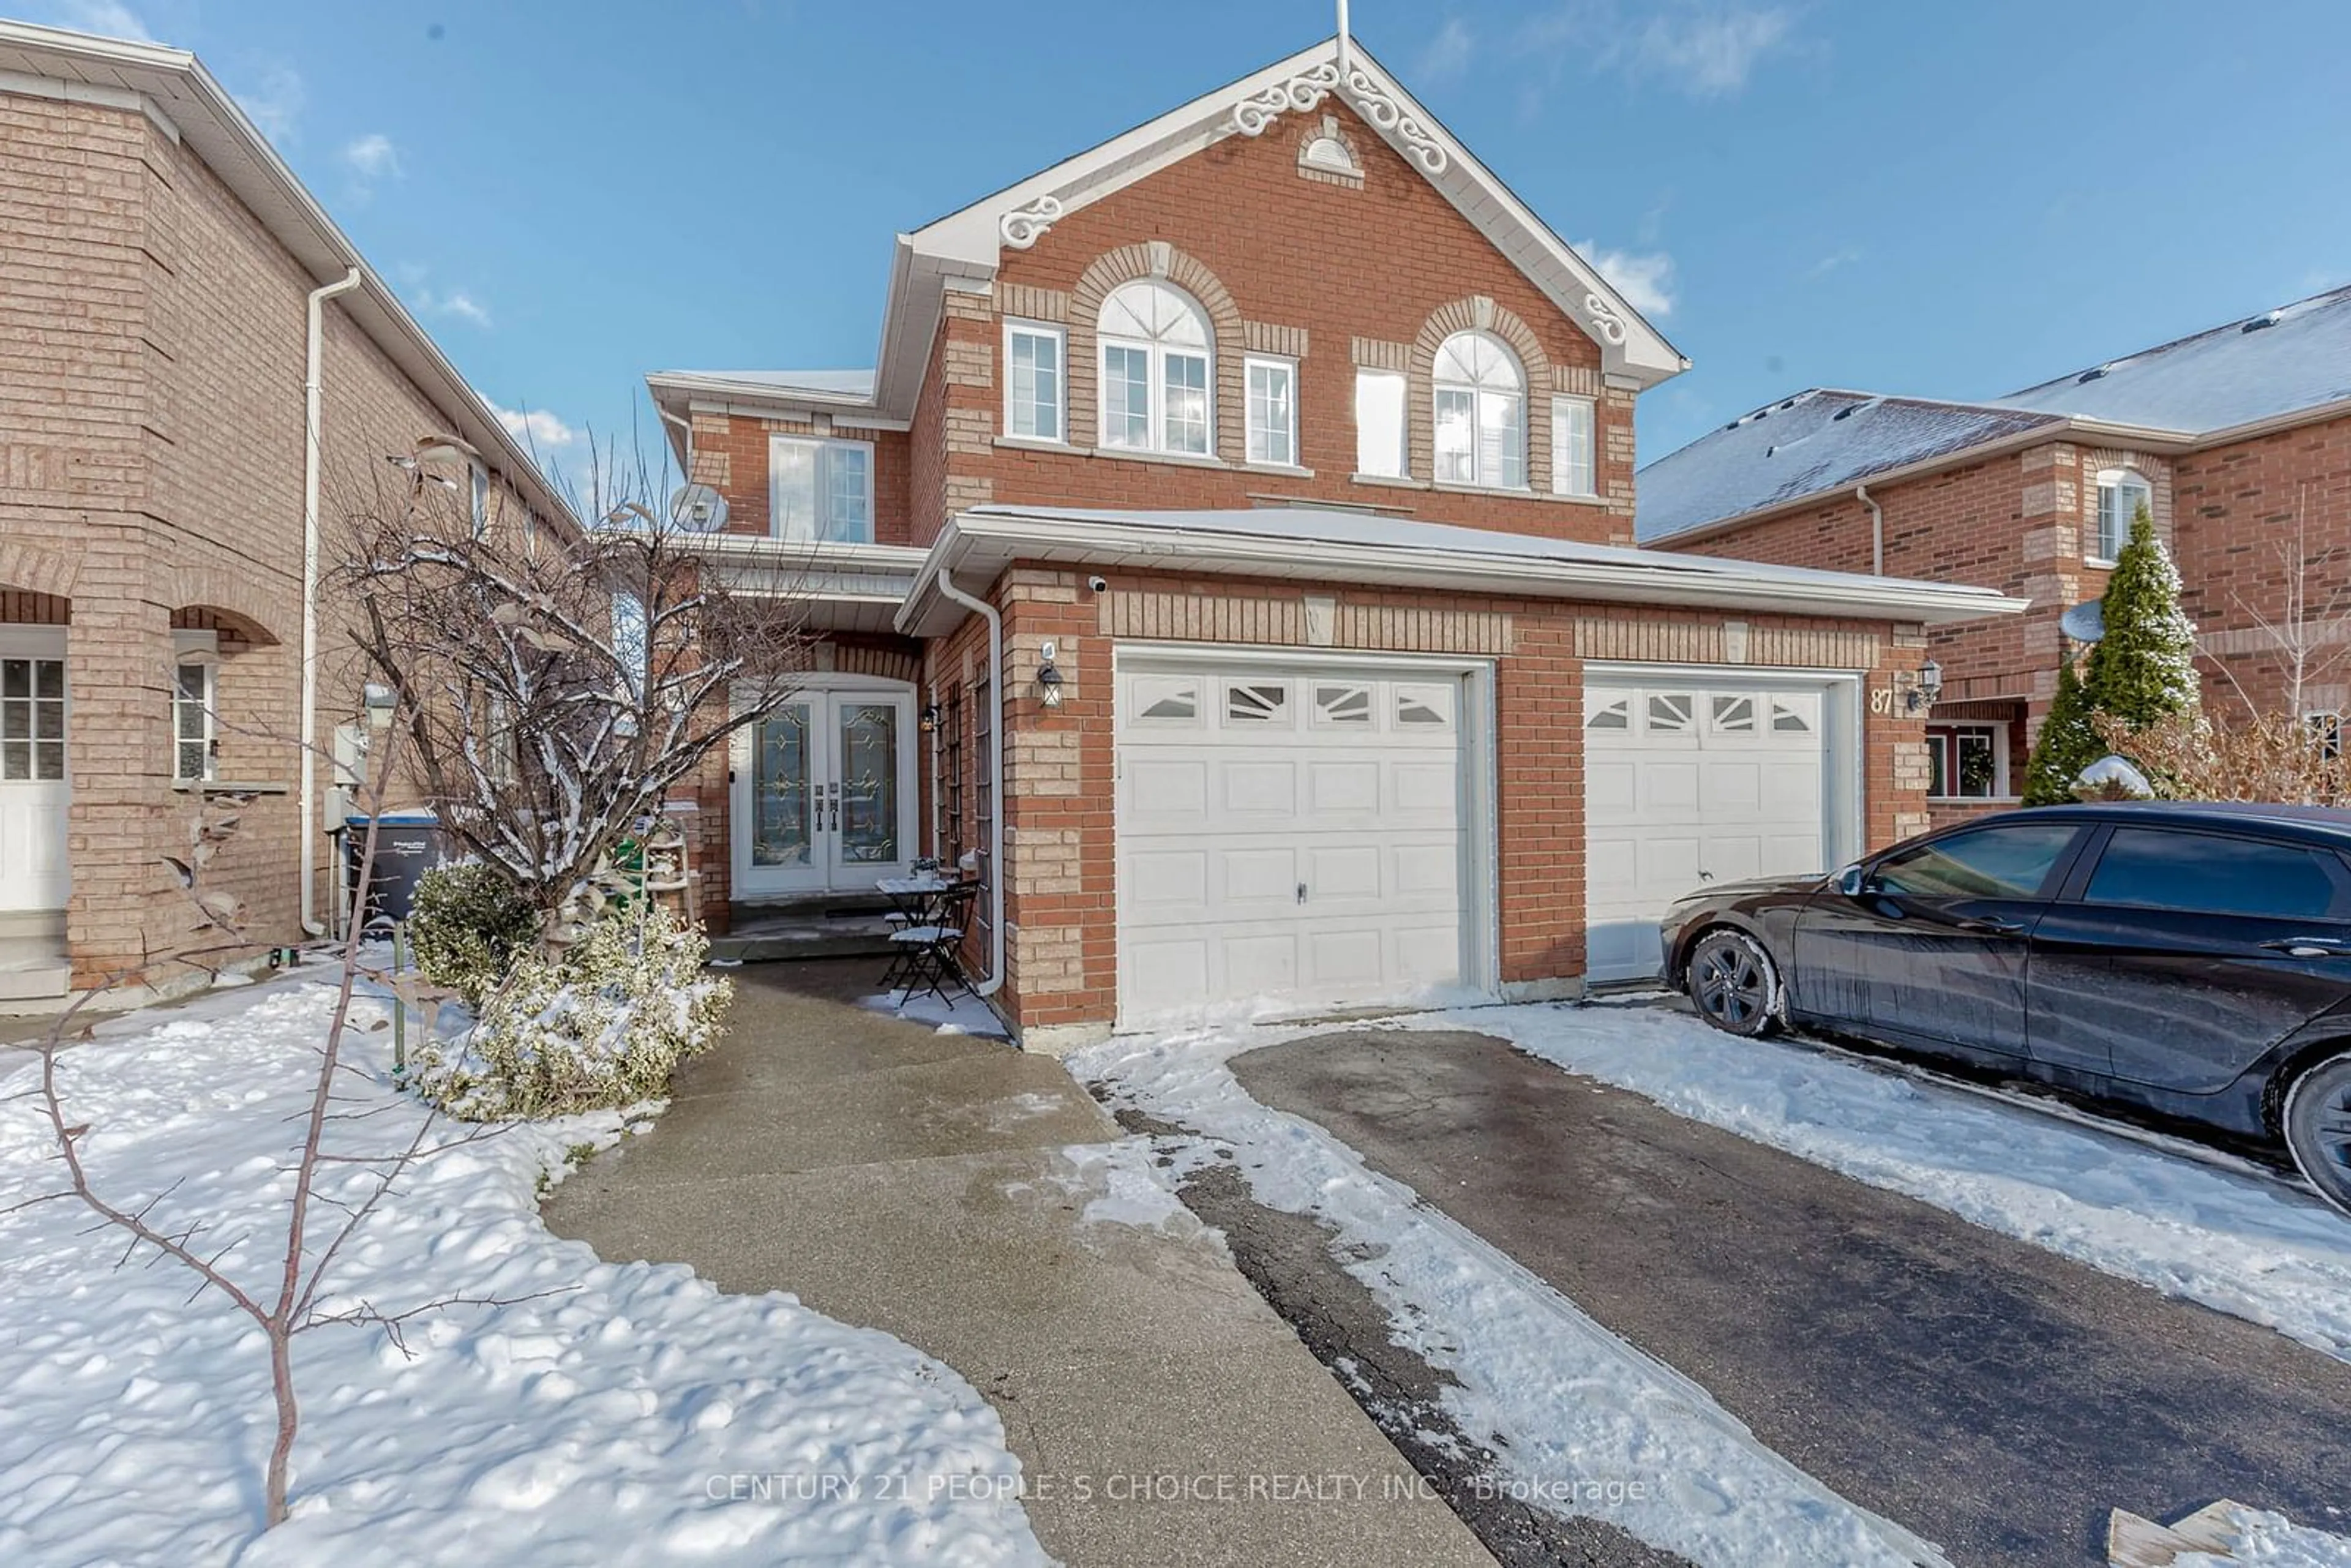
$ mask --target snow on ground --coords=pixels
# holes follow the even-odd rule
[[[1922,1201],[2105,1271],[2274,1329],[2340,1359],[2351,1360],[2351,1219],[2280,1182],[2172,1154],[2093,1125],[1792,1044],[1736,1040],[1678,1011],[1638,1006],[1490,1008],[1395,1020],[1402,1028],[1481,1030],[1566,1069],[1644,1095],[1667,1109]]]
[[[1364,1164],[1353,1151],[1309,1122],[1259,1106],[1234,1080],[1225,1062],[1239,1051],[1329,1029],[1324,1025],[1120,1037],[1068,1059],[1080,1080],[1103,1083],[1120,1102],[1185,1125],[1228,1151],[1259,1201],[1286,1212],[1311,1214],[1338,1231],[1337,1254],[1389,1312],[1395,1340],[1459,1380],[1443,1397],[1461,1432],[1504,1435],[1497,1488],[1562,1512],[1603,1518],[1709,1568],[1789,1562],[1867,1565],[1946,1563],[1940,1552],[1891,1522],[1851,1504],[1765,1448],[1699,1387],[1596,1323],[1539,1279]],[[1167,1140],[1183,1162],[1209,1157],[1198,1140]]]
[[[1008,1038],[1004,1025],[988,1006],[970,992],[959,992],[950,1000],[942,998],[937,993],[923,993],[908,997],[901,990],[863,998],[862,1005],[872,1010],[890,1013],[911,1021],[934,1025],[936,1033]]]
[[[2234,1535],[2234,1547],[2225,1555],[2196,1552],[2175,1558],[2172,1568],[2351,1568],[2351,1539],[2295,1525],[2283,1516],[2238,1505],[2231,1510],[2229,1521]]]
[[[407,1325],[405,1354],[371,1326],[323,1326],[297,1339],[296,1374],[305,1420],[294,1455],[294,1519],[238,1555],[259,1527],[261,1478],[274,1426],[263,1340],[241,1314],[171,1262],[115,1267],[123,1247],[70,1199],[0,1214],[0,1561],[15,1568],[88,1563],[364,1566],[462,1561],[561,1564],[621,1556],[632,1563],[1038,1563],[1045,1560],[1009,1490],[1019,1472],[995,1413],[953,1372],[889,1336],[826,1320],[784,1294],[726,1297],[681,1266],[611,1265],[544,1230],[536,1214],[538,1184],[562,1176],[569,1157],[627,1134],[622,1117],[607,1114],[513,1128],[425,1160],[368,1220],[334,1268],[340,1298],[392,1312],[450,1295],[507,1299],[510,1305],[447,1308]],[[99,1187],[122,1199],[166,1195],[154,1212],[166,1224],[206,1216],[233,1274],[256,1287],[267,1279],[292,1178],[287,1173],[332,997],[313,977],[208,996],[192,1007],[112,1026],[60,1056],[60,1076]],[[404,1145],[423,1113],[389,1087],[390,1034],[356,1034],[343,1091],[372,1116],[335,1124],[332,1146],[352,1151]],[[48,1131],[22,1070],[0,1064],[0,1211],[55,1187]],[[359,1184],[363,1171],[330,1166],[331,1183]]]

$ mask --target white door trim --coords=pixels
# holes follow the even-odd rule
[[[68,665],[63,715],[66,747],[65,776],[58,779],[0,780],[0,813],[21,813],[12,821],[0,816],[0,834],[8,838],[0,847],[0,912],[45,914],[68,908],[71,894],[71,867],[68,849],[73,787],[75,717],[69,653],[69,626],[9,623],[0,626],[0,657],[64,662]],[[54,815],[54,831],[39,826],[44,818]]]
[[[1463,950],[1460,971],[1462,987],[1489,995],[1499,995],[1500,945],[1498,876],[1496,665],[1491,658],[1370,650],[1123,640],[1113,643],[1110,676],[1113,695],[1113,862],[1114,928],[1122,924],[1118,805],[1123,676],[1136,666],[1276,665],[1310,670],[1352,670],[1449,676],[1462,682],[1458,730]],[[1121,1027],[1125,1028],[1123,986],[1119,986]]]

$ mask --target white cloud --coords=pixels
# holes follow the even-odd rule
[[[1844,247],[1823,256],[1807,270],[1806,277],[1815,280],[1825,277],[1836,270],[1859,261],[1862,257],[1862,251],[1853,247]]]
[[[383,179],[399,176],[402,171],[398,151],[387,134],[379,131],[363,134],[347,144],[341,153],[342,161],[363,188]]]
[[[1475,38],[1467,24],[1458,17],[1448,18],[1436,37],[1424,48],[1416,59],[1415,78],[1432,85],[1454,82],[1466,74],[1475,51]]]
[[[122,0],[63,0],[60,4],[37,8],[37,20],[44,12],[55,24],[78,31],[147,43],[158,41],[143,22]]]
[[[420,290],[418,297],[419,307],[426,314],[445,319],[457,319],[485,329],[491,328],[494,322],[489,309],[465,290],[454,290],[443,295],[430,290]]]
[[[298,118],[307,100],[307,89],[299,73],[287,67],[275,66],[264,68],[247,88],[233,95],[246,115],[273,142],[291,140]]]
[[[1665,251],[1635,252],[1607,249],[1587,241],[1574,247],[1596,268],[1623,298],[1644,317],[1659,318],[1670,314],[1675,302],[1674,260]]]
[[[580,438],[580,432],[552,413],[543,410],[510,410],[492,402],[490,405],[500,423],[514,437],[538,452],[569,446]]]
[[[1726,97],[1743,89],[1760,60],[1792,45],[1796,14],[1786,5],[1746,0],[1666,0],[1637,14],[1625,0],[1563,0],[1552,10],[1528,25],[1521,34],[1528,49],[1558,66],[1580,60],[1597,69],[1614,69],[1633,79],[1662,79],[1695,98]]]

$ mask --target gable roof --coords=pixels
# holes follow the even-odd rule
[[[1824,493],[1844,491],[1876,475],[1958,453],[2024,432],[2065,423],[2058,415],[1988,406],[1879,396],[1861,392],[1812,389],[1750,413],[1641,470],[1636,478],[1635,538],[1646,541]]]
[[[1904,476],[1993,455],[2006,446],[2073,437],[2181,453],[2312,419],[2351,413],[2351,285],[1981,402],[1969,404],[1813,388],[1754,412],[1647,465],[1637,474],[1635,538],[1646,544],[1694,533],[1727,531],[1771,513],[1881,477]]]
[[[188,147],[219,177],[317,284],[338,281],[356,267],[362,284],[336,303],[452,424],[451,431],[479,449],[547,517],[559,519],[573,516],[530,455],[408,311],[201,61],[188,51],[0,19],[0,90],[93,103],[144,113],[173,141]]]
[[[2001,405],[2199,435],[2351,398],[2351,286],[2346,286],[2241,321],[2235,321],[2053,380],[1993,401]]]
[[[1258,135],[1286,114],[1305,112],[1336,94],[1445,197],[1509,260],[1601,346],[1604,371],[1646,389],[1687,368],[1689,362],[1589,263],[1556,235],[1354,41],[1332,37],[896,238],[878,359],[866,405],[879,420],[909,419],[948,290],[986,292],[991,286],[1006,249],[1028,248],[1059,219],[1233,135]],[[646,378],[658,403],[675,413],[699,384],[720,395],[791,403],[806,390],[774,372],[659,371]]]

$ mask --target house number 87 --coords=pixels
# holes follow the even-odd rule
[[[1893,713],[1896,706],[1896,694],[1891,687],[1872,689],[1869,695],[1869,706],[1871,714],[1882,716]]]

